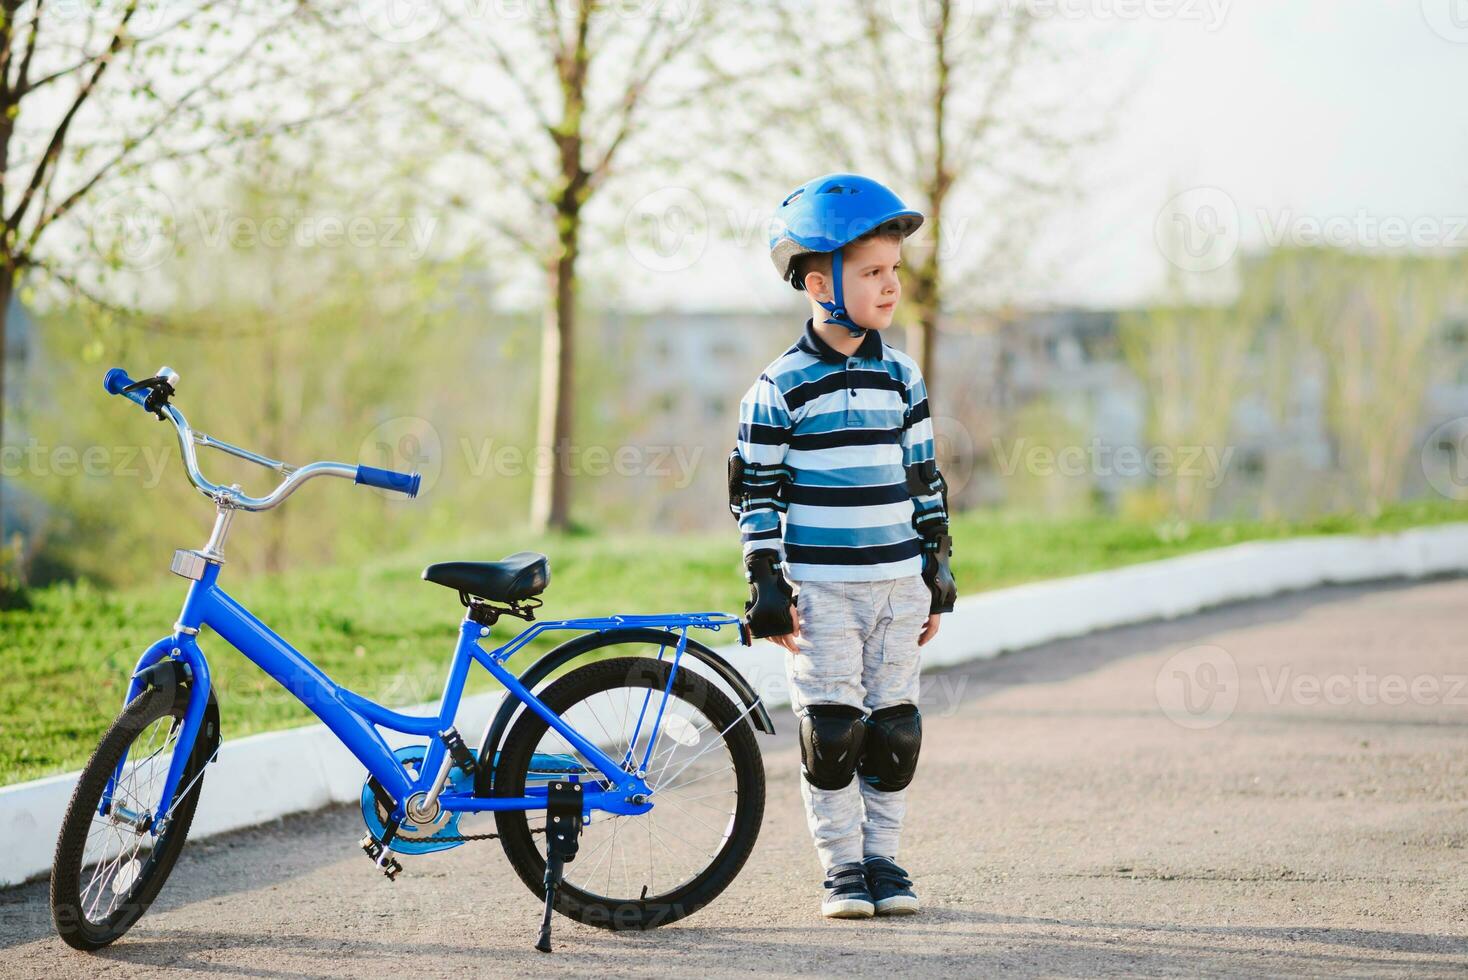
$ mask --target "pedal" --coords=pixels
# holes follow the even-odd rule
[[[362,849],[389,880],[394,880],[403,869],[401,865],[396,859],[390,849],[386,848],[369,834],[363,837],[359,843]]]
[[[457,730],[451,727],[439,736],[446,746],[450,756],[455,764],[471,779],[475,774],[476,764],[474,757],[465,744]]]

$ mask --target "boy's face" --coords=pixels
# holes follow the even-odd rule
[[[881,330],[891,325],[901,292],[898,270],[901,264],[901,239],[897,236],[879,235],[846,245],[842,253],[843,297],[849,317],[857,324],[870,329]],[[805,280],[813,298],[831,302],[833,290],[831,277],[814,271]]]

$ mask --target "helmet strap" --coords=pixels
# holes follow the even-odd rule
[[[859,326],[851,320],[844,306],[844,297],[842,285],[842,249],[838,248],[832,254],[833,302],[817,301],[821,307],[831,314],[824,322],[844,326],[852,338],[864,336],[866,328]]]

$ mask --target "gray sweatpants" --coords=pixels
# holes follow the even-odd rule
[[[920,574],[901,578],[866,582],[795,581],[801,635],[796,641],[799,654],[785,654],[786,672],[794,711],[799,716],[812,703],[843,704],[870,711],[902,702],[918,704],[920,663],[918,640],[928,617],[931,595]],[[809,828],[824,871],[877,854],[896,859],[908,791],[882,792],[866,784],[859,775],[841,790],[822,790],[799,778]]]

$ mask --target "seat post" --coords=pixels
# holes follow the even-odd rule
[[[534,610],[542,604],[538,597],[532,597],[528,600],[512,601],[502,606],[493,605],[490,601],[460,591],[460,599],[466,608],[465,618],[487,628],[494,626],[502,615],[510,615],[529,621],[534,621]]]

